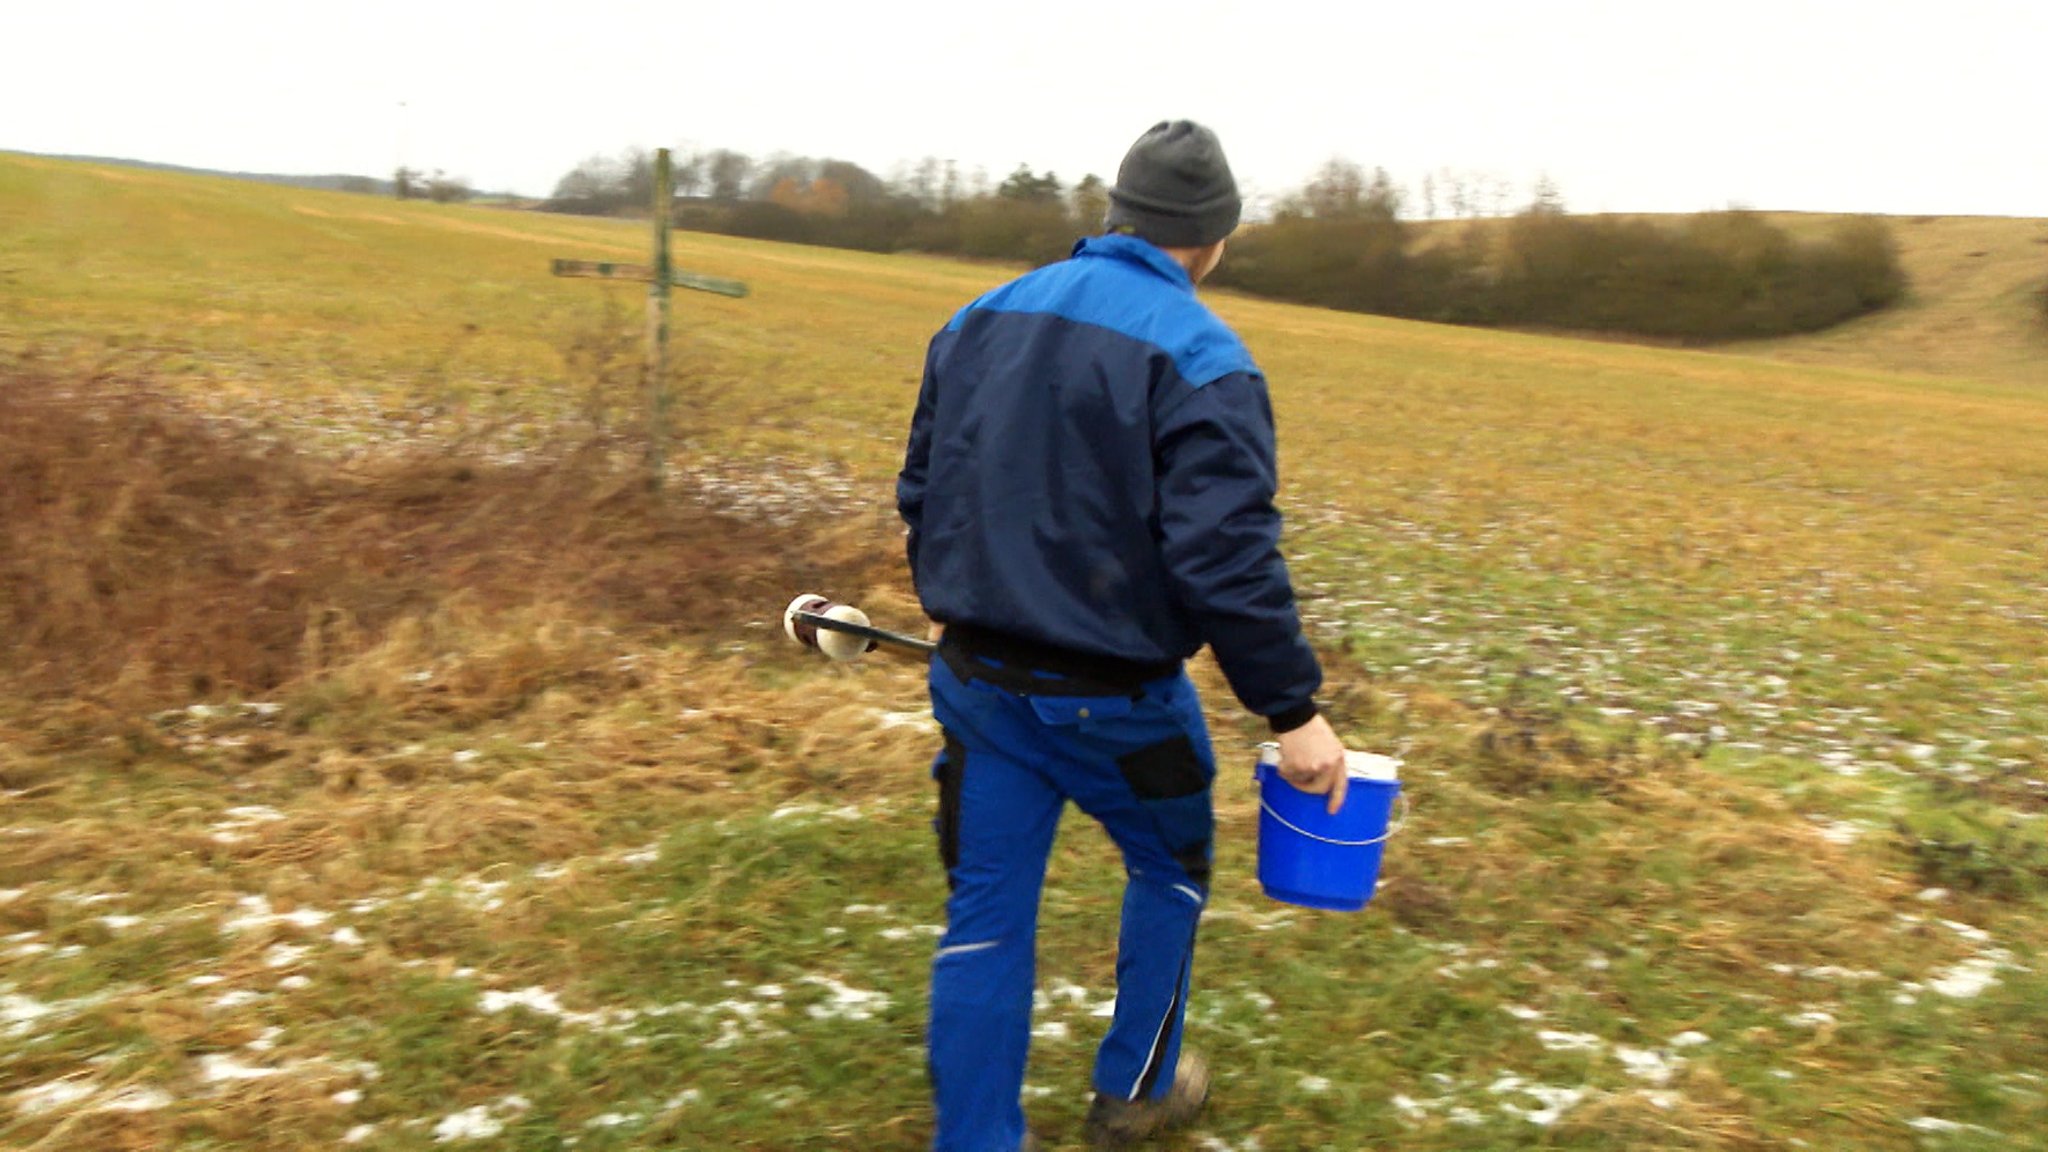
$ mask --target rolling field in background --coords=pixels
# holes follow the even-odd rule
[[[925,769],[936,740],[915,665],[879,657],[845,668],[804,659],[775,626],[790,595],[816,589],[914,629],[891,487],[927,338],[956,307],[1017,270],[678,234],[677,267],[749,281],[748,300],[677,294],[678,441],[665,497],[633,482],[640,289],[549,276],[552,257],[644,259],[642,225],[372,199],[0,154],[0,965],[0,1146],[28,1148],[921,1148],[930,1137],[922,1058],[923,976],[943,912]],[[1414,815],[1365,914],[1328,916],[1265,901],[1254,882],[1253,745],[1262,737],[1200,661],[1219,756],[1219,860],[1189,1032],[1220,1072],[1214,1108],[1182,1149],[2047,1147],[2048,585],[2048,346],[2025,294],[2048,274],[2042,221],[1895,221],[1915,293],[1906,307],[1812,338],[1703,353],[1439,327],[1217,296],[1273,383],[1292,561],[1341,733],[1404,759]],[[1118,867],[1102,836],[1069,820],[1048,883],[1028,1112],[1053,1148],[1076,1141],[1113,980]]]

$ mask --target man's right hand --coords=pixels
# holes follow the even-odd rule
[[[1341,809],[1348,789],[1347,751],[1325,717],[1317,715],[1306,724],[1277,736],[1280,752],[1279,772],[1290,784],[1312,794],[1329,795],[1328,811],[1333,815]]]

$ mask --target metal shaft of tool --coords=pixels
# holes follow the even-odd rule
[[[848,634],[875,642],[893,645],[928,656],[936,650],[936,644],[906,635],[869,626],[842,621],[815,612],[799,611],[794,614],[795,619],[816,628]]]

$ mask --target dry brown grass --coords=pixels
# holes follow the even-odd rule
[[[875,581],[872,542],[816,525],[777,527],[729,518],[684,485],[656,495],[603,439],[551,445],[512,465],[444,445],[341,464],[200,414],[145,379],[58,373],[29,361],[5,366],[0,396],[0,672],[17,695],[46,701],[117,700],[129,712],[159,702],[269,693],[394,643],[407,658],[432,657],[436,631],[519,609],[542,613],[438,683],[436,696],[458,717],[537,689],[533,668],[596,659],[574,651],[582,627],[701,637],[723,636],[797,585],[856,588]]]

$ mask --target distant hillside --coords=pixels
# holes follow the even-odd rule
[[[393,194],[393,185],[389,179],[339,173],[333,174],[299,175],[218,170],[124,158],[65,154],[18,153],[25,155],[43,155],[48,158],[119,166],[171,173],[222,177],[291,187],[389,196]]]
[[[1910,283],[1906,297],[1886,311],[1852,321],[1822,333],[1733,346],[1732,351],[1790,362],[1868,368],[1913,375],[1977,378],[1985,381],[2048,386],[2048,323],[2044,323],[2037,295],[2048,280],[2048,220],[1992,217],[1897,217],[1890,220]],[[1789,228],[1824,225],[1832,216],[1773,216]]]

